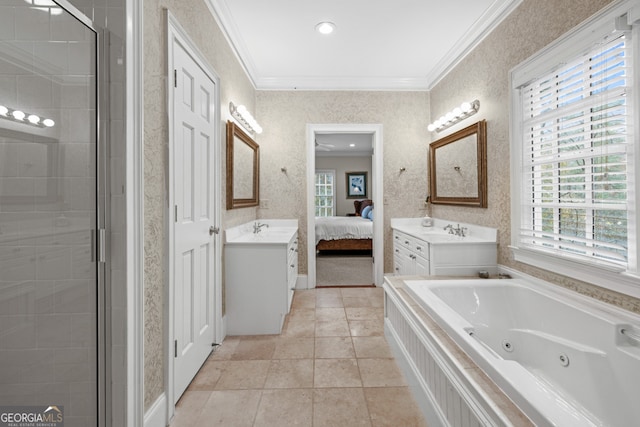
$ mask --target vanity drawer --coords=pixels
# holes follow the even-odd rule
[[[429,243],[427,242],[401,232],[394,231],[394,248],[404,248],[412,253],[425,259],[429,261]]]

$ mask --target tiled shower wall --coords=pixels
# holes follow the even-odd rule
[[[65,405],[65,423],[72,426],[88,425],[95,418],[97,396],[96,379],[96,292],[95,265],[91,259],[91,220],[95,215],[95,173],[91,160],[95,154],[94,128],[94,69],[91,62],[94,40],[91,32],[67,15],[29,8],[25,2],[10,1],[2,4],[2,68],[0,72],[1,104],[55,120],[56,125],[50,128],[38,128],[24,124],[3,120],[0,142],[0,240],[2,244],[2,298],[0,302],[0,366],[0,400],[3,404],[36,405],[45,401]]]

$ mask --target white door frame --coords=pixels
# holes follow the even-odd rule
[[[214,227],[221,229],[222,183],[222,169],[220,95],[220,85],[218,76],[183,28],[172,14],[167,9],[166,20],[168,37],[167,44],[168,59],[167,64],[167,99],[169,136],[168,153],[172,153],[174,148],[173,131],[174,127],[173,98],[173,48],[174,42],[179,43],[215,84],[214,102],[215,108],[213,116],[213,124],[218,127],[212,132],[214,139],[214,209],[213,217]],[[175,411],[174,392],[174,354],[173,349],[174,335],[174,302],[173,298],[174,292],[173,268],[174,262],[173,251],[174,241],[173,234],[174,226],[173,215],[174,198],[173,185],[168,185],[168,203],[166,217],[167,253],[167,274],[166,279],[168,284],[165,294],[166,301],[165,308],[166,346],[166,387],[165,392],[168,400],[167,411],[167,421],[171,419]],[[214,239],[214,287],[213,292],[215,303],[213,308],[214,326],[214,342],[219,342],[223,339],[222,318],[222,244],[221,234],[215,234]],[[173,173],[174,168],[173,157],[168,155],[168,182],[172,183],[174,178]]]
[[[307,288],[316,288],[316,259],[315,234],[315,134],[341,133],[372,134],[373,138],[372,175],[373,189],[371,198],[375,207],[375,213],[373,223],[374,234],[373,245],[374,269],[374,282],[376,286],[382,286],[384,278],[384,235],[383,231],[384,217],[383,190],[383,124],[307,124],[307,253],[308,269]]]

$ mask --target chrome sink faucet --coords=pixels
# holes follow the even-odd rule
[[[253,227],[253,232],[254,234],[258,234],[264,226],[268,228],[270,226],[267,224],[262,224],[257,221],[255,221]]]
[[[461,237],[465,237],[465,233],[467,229],[466,227],[460,227],[459,223],[455,229],[452,224],[448,224],[448,225],[444,227],[444,230],[449,230],[449,234],[455,235]]]

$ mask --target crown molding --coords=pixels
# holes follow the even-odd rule
[[[255,65],[252,61],[239,30],[233,22],[224,18],[231,15],[231,13],[224,0],[204,0],[211,13],[219,27],[239,63],[243,69],[247,77],[255,89],[258,89],[255,78],[257,74]]]
[[[292,76],[284,77],[260,77],[253,62],[239,30],[233,21],[224,18],[231,15],[226,0],[204,0],[207,6],[214,17],[237,59],[256,90],[345,90],[392,91],[429,91],[453,69],[474,49],[515,9],[521,4],[523,0],[496,0],[491,6],[457,42],[452,48],[425,77],[335,77],[331,78],[319,77]]]
[[[284,78],[274,77],[257,78],[257,88],[260,90],[300,90],[317,91],[324,90],[329,91],[333,90],[340,91],[358,90],[363,91],[428,91],[428,82],[426,78],[380,77],[310,77],[293,76]]]
[[[465,33],[431,71],[427,76],[428,86],[429,91],[437,84],[467,56],[472,51],[512,12],[521,4],[523,0],[497,0],[492,5]]]

